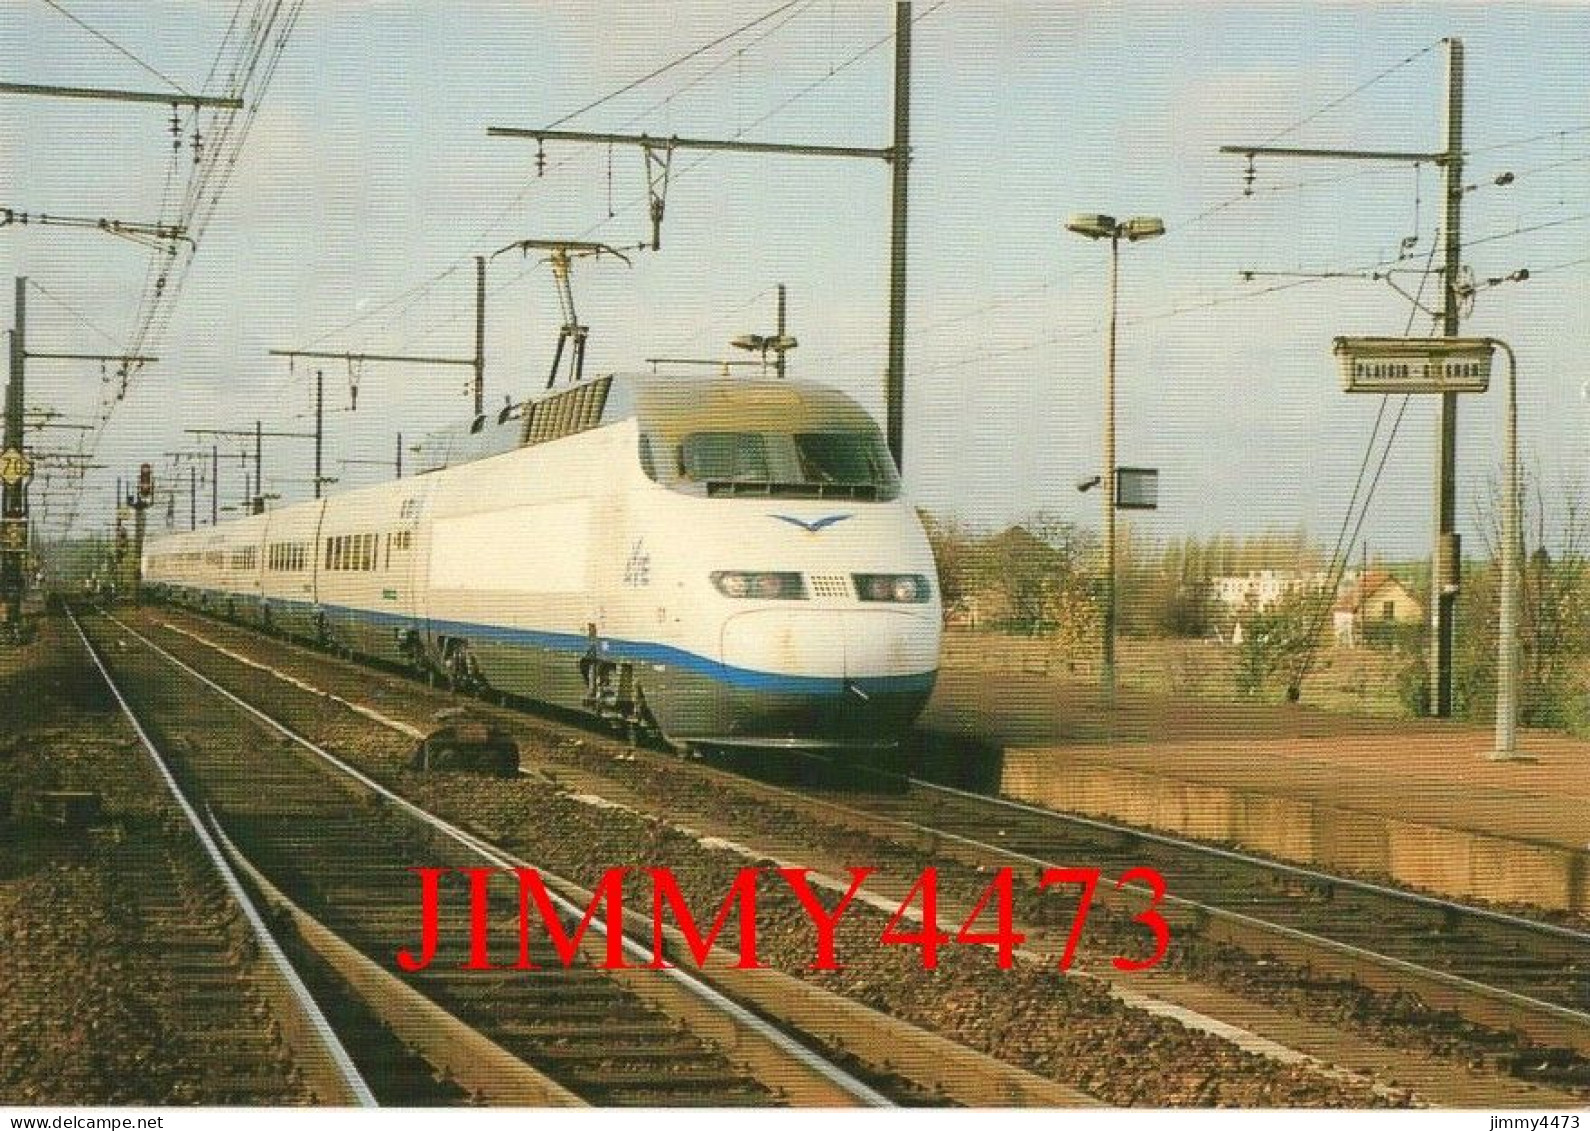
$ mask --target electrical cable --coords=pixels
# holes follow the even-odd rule
[[[1311,619],[1302,660],[1288,687],[1288,698],[1295,702],[1300,698],[1302,684],[1310,672],[1326,617],[1335,603],[1337,590],[1345,573],[1346,563],[1350,560],[1411,397],[1405,393],[1389,434],[1351,535],[1344,549],[1341,542],[1358,497],[1359,489],[1391,395],[1382,395],[1381,403],[1350,500],[1330,558],[1326,584],[1322,591],[1319,612]],[[1432,237],[1424,274],[1413,298],[1403,337],[1408,335],[1417,316],[1426,284],[1432,272],[1437,241]]]
[[[56,0],[42,0],[45,4],[70,20],[113,49],[132,61],[144,70],[185,96],[191,97],[190,93],[184,88],[130,50],[104,33],[91,26]]]
[[[1267,138],[1262,144],[1267,146],[1297,130],[1343,104],[1400,69],[1408,65],[1434,50],[1443,41],[1438,41],[1422,48],[1399,62],[1392,65],[1346,93],[1333,100],[1291,125]]]
[[[733,39],[796,4],[798,0],[788,0],[749,22],[704,44],[609,93],[598,98],[554,121],[546,128],[554,129],[632,90],[719,45]]]

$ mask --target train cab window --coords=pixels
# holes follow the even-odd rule
[[[892,458],[876,436],[857,432],[823,432],[797,434],[792,438],[800,461],[803,482],[884,486],[891,484],[895,478]]]
[[[659,458],[657,437],[642,436],[641,465],[651,478],[660,478],[679,491],[712,495],[762,494],[786,497],[825,497],[876,500],[894,499],[899,493],[898,475],[880,433],[858,429],[800,433],[703,431],[687,434],[678,445],[672,464]]]
[[[761,433],[699,432],[687,436],[679,447],[679,470],[688,479],[700,482],[721,481],[769,481],[772,477],[768,454],[767,437]]]

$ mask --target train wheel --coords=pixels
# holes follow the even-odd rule
[[[450,690],[460,693],[476,693],[484,688],[484,682],[479,677],[478,668],[470,652],[466,641],[449,641],[444,656],[444,669]]]

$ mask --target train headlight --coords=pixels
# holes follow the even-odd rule
[[[858,598],[863,601],[900,603],[924,603],[929,600],[930,590],[928,580],[921,575],[889,574],[852,574]]]
[[[710,575],[712,583],[724,596],[732,598],[780,599],[805,599],[807,595],[802,575],[796,572],[718,571]]]

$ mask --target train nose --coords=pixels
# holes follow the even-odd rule
[[[846,681],[861,688],[869,681],[933,671],[938,665],[938,628],[935,617],[912,611],[888,610],[763,609],[736,614],[726,620],[722,629],[721,654],[723,663],[732,668],[781,674],[791,677]]]
[[[798,736],[839,742],[890,743],[898,739],[916,718],[931,691],[938,658],[938,628],[935,616],[890,610],[764,609],[737,614],[726,620],[722,632],[722,661],[735,678],[725,697],[731,733],[747,741]]]

